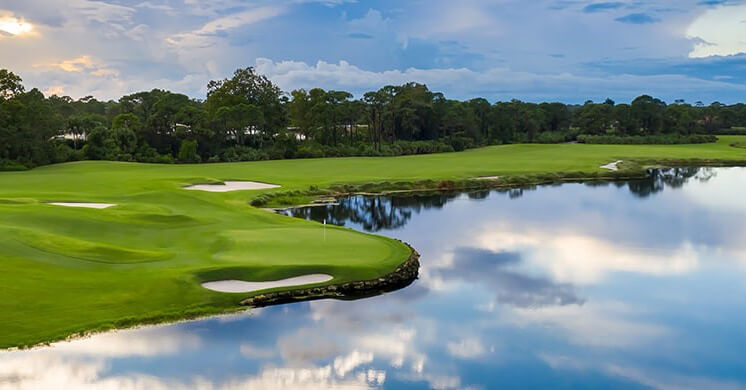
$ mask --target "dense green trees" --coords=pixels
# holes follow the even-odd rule
[[[185,95],[157,89],[124,96],[117,101],[100,101],[90,96],[77,100],[64,96],[46,97],[36,89],[26,91],[19,76],[7,70],[0,70],[0,169],[13,169],[81,159],[100,159],[153,162],[206,162],[359,155],[377,156],[441,152],[465,149],[480,145],[531,142],[547,143],[573,141],[600,143],[683,142],[701,142],[713,139],[697,135],[746,132],[746,105],[688,104],[679,100],[670,105],[649,95],[639,96],[629,104],[617,104],[609,99],[600,103],[589,101],[582,105],[555,103],[536,104],[515,100],[491,103],[481,98],[464,101],[451,100],[419,83],[390,86],[366,93],[358,100],[350,92],[319,89],[297,90],[286,93],[253,68],[238,69],[231,78],[209,82],[206,101],[196,100]]]

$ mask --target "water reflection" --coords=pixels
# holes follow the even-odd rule
[[[0,353],[0,388],[109,388],[116,389],[233,388],[270,389],[395,388],[743,388],[746,383],[746,331],[741,325],[746,319],[744,268],[746,264],[746,209],[739,196],[746,188],[746,169],[662,170],[647,180],[619,183],[570,184],[519,190],[387,197],[353,197],[341,200],[339,205],[293,211],[292,215],[329,222],[400,238],[414,245],[422,254],[422,278],[404,290],[354,302],[326,300],[266,308],[247,314],[106,334],[37,350]]]
[[[369,232],[378,232],[384,230],[394,230],[403,227],[413,216],[425,210],[439,209],[462,196],[461,192],[422,193],[381,196],[365,195],[345,197],[333,204],[281,211],[285,215],[317,221],[322,221],[326,219],[327,223],[343,226],[350,224]],[[666,188],[679,189],[692,178],[705,183],[716,175],[716,170],[712,168],[700,168],[686,167],[650,170],[649,176],[644,179],[617,182],[593,181],[584,184],[590,187],[603,187],[611,185],[628,188],[631,193],[641,198],[647,197],[660,192]],[[518,199],[528,192],[537,190],[538,186],[526,186],[519,188],[511,188],[495,190],[483,190],[467,192],[466,196],[473,200],[485,200],[493,192],[505,194],[511,199]]]
[[[586,301],[577,296],[574,285],[567,283],[558,283],[548,278],[528,275],[515,270],[521,261],[521,252],[495,252],[484,249],[463,247],[454,249],[453,255],[458,261],[457,267],[449,268],[436,268],[430,275],[447,281],[455,280],[461,283],[478,283],[487,286],[494,291],[497,302],[523,308],[534,308],[548,306],[581,305]]]
[[[389,230],[401,228],[412,218],[413,213],[419,213],[424,210],[443,208],[450,201],[459,197],[461,193],[429,193],[410,196],[382,197],[378,196],[356,196],[341,198],[337,204],[287,210],[283,211],[284,214],[295,217],[318,221],[325,220],[329,223],[341,226],[350,223],[361,226],[363,230],[370,232],[377,232],[383,230]],[[485,196],[490,193],[486,191]]]

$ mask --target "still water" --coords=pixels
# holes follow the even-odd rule
[[[545,186],[518,190],[412,196],[348,197],[337,205],[290,211],[293,216],[321,220],[405,240],[422,254],[421,278],[405,290],[352,302],[325,300],[265,308],[251,313],[157,327],[109,333],[41,349],[0,353],[0,388],[93,388],[128,389],[221,388],[260,389],[397,388],[478,389],[509,388],[746,388],[746,168],[657,170],[648,180],[620,183]]]

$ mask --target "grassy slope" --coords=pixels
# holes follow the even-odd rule
[[[356,183],[389,180],[452,179],[482,176],[571,171],[597,171],[600,165],[619,159],[725,159],[746,161],[746,151],[728,146],[746,137],[722,137],[718,144],[658,146],[572,145],[516,145],[486,148],[459,153],[391,158],[359,158],[275,161],[267,162],[199,165],[154,165],[104,162],[83,162],[44,167],[27,172],[0,173],[0,347],[27,345],[59,338],[81,331],[127,325],[149,320],[180,318],[187,313],[206,313],[230,310],[247,294],[220,294],[200,288],[199,281],[220,278],[240,278],[248,280],[270,280],[310,273],[334,274],[336,282],[373,278],[393,270],[406,256],[409,250],[398,242],[328,226],[325,240],[320,225],[276,215],[249,207],[247,202],[262,192],[205,193],[180,189],[186,184],[233,179],[261,181],[283,185],[282,191],[342,183]],[[95,202],[117,203],[121,206],[104,210],[76,209],[44,205],[50,201]]]

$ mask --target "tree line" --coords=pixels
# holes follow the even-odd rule
[[[729,133],[746,133],[746,104],[688,104],[680,100],[670,104],[645,94],[626,104],[617,104],[609,99],[600,103],[589,101],[582,105],[569,105],[561,103],[532,103],[515,100],[492,103],[482,98],[465,101],[451,100],[419,83],[390,86],[366,93],[358,100],[349,92],[317,88],[285,92],[251,67],[237,70],[231,78],[208,82],[206,99],[202,100],[160,89],[126,95],[117,100],[101,101],[91,96],[75,100],[67,96],[45,96],[37,89],[26,90],[20,77],[7,70],[0,70],[0,169],[22,169],[46,164],[87,159],[171,163],[227,162],[275,159],[341,156],[385,156],[457,151],[485,145],[517,143],[552,143],[576,141],[592,143],[654,143],[707,142],[714,138],[699,136]]]

